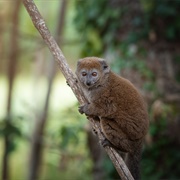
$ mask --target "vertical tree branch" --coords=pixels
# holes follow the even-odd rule
[[[82,91],[80,85],[76,82],[76,78],[69,67],[65,58],[62,52],[58,46],[54,39],[51,35],[48,29],[45,24],[45,23],[33,1],[34,0],[23,0],[23,3],[27,10],[31,18],[34,25],[37,29],[48,46],[50,50],[58,64],[60,69],[65,77],[70,86],[77,98],[81,105],[82,104],[87,103],[87,100]],[[133,178],[131,174],[126,166],[124,162],[117,152],[112,148],[107,146],[105,149],[113,163],[120,176],[122,180],[133,180]],[[92,124],[93,128],[95,128],[98,134],[98,136],[100,140],[104,138],[103,134],[102,134],[99,122],[95,121],[91,118],[89,119]]]
[[[17,0],[14,2],[14,6],[12,16],[12,27],[9,45],[9,56],[8,61],[9,59],[8,66],[8,88],[7,107],[7,113],[6,124],[8,128],[9,121],[12,119],[11,114],[12,98],[13,86],[15,74],[17,64],[18,52],[18,32],[20,5],[21,7],[21,0]],[[10,136],[7,132],[4,137],[4,154],[2,160],[2,180],[8,180],[9,178],[9,155],[11,143]]]

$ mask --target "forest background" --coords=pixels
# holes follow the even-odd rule
[[[150,128],[144,145],[141,167],[142,179],[180,179],[180,155],[179,151],[180,147],[180,38],[180,0],[94,0],[87,1],[81,0],[56,0],[52,1],[35,0],[37,5],[51,32],[59,44],[72,69],[74,70],[78,59],[87,56],[97,56],[105,58],[111,66],[113,71],[130,80],[142,93],[148,105],[150,120]],[[117,173],[103,150],[98,144],[96,137],[92,135],[90,127],[86,118],[78,113],[78,104],[76,99],[61,73],[58,69],[50,53],[39,34],[33,25],[27,13],[20,0],[0,1],[0,110],[0,174],[2,179],[20,180],[25,179],[33,180],[38,179],[86,179],[114,179],[118,177]]]

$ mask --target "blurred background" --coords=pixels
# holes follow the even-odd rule
[[[88,0],[52,0],[34,0],[51,32],[59,44],[73,71],[75,70],[77,59],[87,56],[96,56],[105,58],[111,66],[113,71],[130,80],[142,93],[148,105],[150,121],[150,129],[145,141],[141,166],[142,179],[146,180],[167,179],[180,179],[180,58],[180,0]],[[48,180],[52,179],[73,180],[97,180],[104,179],[110,180],[119,178],[111,162],[98,143],[96,137],[92,135],[90,127],[86,118],[78,113],[78,103],[70,88],[66,85],[66,81],[59,70],[42,38],[32,24],[29,16],[20,0],[12,1],[0,1],[0,175],[2,180]]]

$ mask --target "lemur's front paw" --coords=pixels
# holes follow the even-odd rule
[[[84,105],[80,106],[79,106],[78,110],[82,115],[84,112],[83,108],[84,110]]]
[[[86,105],[83,105],[79,107],[79,111],[81,114],[85,113],[86,115],[90,115],[88,112],[88,108],[89,104],[84,104]]]

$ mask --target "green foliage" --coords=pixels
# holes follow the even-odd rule
[[[4,138],[6,137],[9,141],[8,153],[10,153],[14,151],[16,149],[17,145],[17,138],[21,137],[22,135],[20,127],[18,126],[19,122],[18,123],[19,119],[19,118],[6,117],[6,118],[0,121],[0,137]]]
[[[84,147],[84,141],[86,141],[85,132],[85,126],[87,122],[83,116],[79,114],[77,110],[78,108],[77,104],[73,106],[66,109],[62,112],[61,113],[58,118],[61,119],[61,124],[60,122],[59,127],[56,131],[56,133],[53,133],[51,137],[54,138],[54,142],[57,142],[61,149],[66,149],[70,148],[70,150],[72,146],[76,146],[75,147],[79,145],[81,146],[83,145]],[[50,132],[51,134],[51,131]]]
[[[162,122],[158,125],[156,124],[152,124],[151,127],[151,134],[155,142],[149,147],[146,147],[146,148],[143,154],[142,163],[142,173],[143,179],[151,180],[152,179],[174,179],[180,176],[180,169],[178,165],[178,163],[180,160],[180,156],[178,148],[178,144],[174,141],[167,135],[165,133],[167,129],[168,125],[166,122],[166,119],[161,119]]]
[[[152,179],[175,179],[180,176],[180,166],[178,166],[178,162],[180,161],[179,146],[178,142],[173,138],[169,135],[168,131],[170,131],[169,126],[170,128],[170,123],[172,123],[168,118],[168,114],[172,114],[175,116],[176,113],[171,106],[167,105],[163,105],[162,108],[163,110],[161,116],[157,118],[151,123],[150,128],[150,134],[152,138],[153,143],[149,146],[146,146],[143,153],[142,164],[142,175],[143,179],[151,180]]]
[[[153,45],[157,42],[169,43],[178,42],[180,39],[180,0],[143,0],[137,1],[142,9],[140,8],[138,12],[132,14],[132,8],[130,3],[121,5],[122,1],[100,0],[98,1],[92,0],[90,1],[76,1],[76,13],[75,24],[80,34],[83,34],[83,41],[84,45],[82,51],[82,56],[101,56],[105,53],[110,52],[114,59],[111,61],[113,70],[118,73],[123,70],[126,69],[134,71],[138,71],[141,76],[145,81],[144,85],[144,89],[154,94],[154,98],[159,96],[155,82],[155,77],[152,71],[147,66],[145,62],[147,47],[143,45]],[[178,179],[180,170],[178,164],[180,157],[178,145],[175,141],[168,136],[167,131],[169,124],[169,118],[167,115],[168,109],[163,109],[164,113],[157,124],[157,122],[151,123],[150,132],[153,139],[153,143],[150,147],[146,147],[143,154],[142,173],[143,179]],[[179,62],[179,55],[175,55],[175,61],[177,65],[176,69],[178,70]],[[179,81],[179,73],[176,79]]]
[[[82,52],[83,56],[95,55],[99,56],[103,53],[106,48],[117,47],[120,42],[122,46],[134,43],[139,43],[140,40],[149,40],[149,36],[152,31],[155,34],[157,39],[164,39],[172,41],[177,41],[180,37],[180,13],[179,15],[180,7],[180,1],[174,1],[168,0],[164,1],[160,0],[141,0],[141,4],[143,8],[142,14],[136,14],[128,21],[132,29],[128,29],[128,33],[125,37],[121,37],[121,29],[124,29],[123,24],[124,18],[130,13],[128,5],[120,6],[120,3],[117,1],[115,5],[111,1],[107,0],[93,0],[89,1],[76,1],[76,11],[75,24],[79,32],[83,34],[83,40],[84,44]],[[123,50],[123,47],[119,48]],[[123,38],[123,41],[120,39]]]
[[[142,22],[142,26],[144,24],[146,25],[144,29],[142,29],[143,34],[146,34],[146,38],[149,38],[147,37],[151,30],[154,30],[159,40],[159,38],[162,39],[162,38],[170,41],[176,41],[180,39],[180,13],[179,15],[180,7],[180,2],[179,0],[175,1],[168,0],[164,1],[160,0],[154,0],[150,1],[146,0],[141,0],[142,3],[144,8],[144,15],[145,15]]]
[[[91,177],[90,172],[92,167],[92,163],[89,157],[89,152],[87,146],[87,139],[85,127],[87,125],[87,121],[85,117],[79,114],[77,110],[78,109],[78,105],[76,104],[72,106],[67,108],[60,112],[56,118],[57,120],[58,118],[58,122],[59,123],[54,126],[50,127],[46,130],[46,133],[47,141],[52,142],[52,146],[57,148],[54,148],[59,151],[60,155],[59,158],[60,164],[60,168],[62,165],[62,169],[60,169],[60,172],[64,178],[65,179],[73,178],[72,177],[72,173],[74,174],[73,177],[74,179],[78,179],[83,176],[86,177],[85,179],[89,180]],[[48,161],[51,162],[51,160]],[[56,176],[59,177],[61,176]]]
[[[85,56],[90,56],[94,55],[99,56],[103,51],[105,47],[104,46],[101,42],[105,42],[105,44],[114,44],[116,40],[115,35],[117,30],[121,25],[120,21],[117,23],[121,14],[123,14],[123,9],[118,7],[114,8],[110,6],[108,6],[108,0],[103,0],[95,1],[97,0],[92,0],[90,1],[76,1],[76,16],[74,21],[78,31],[82,32],[83,33],[83,37],[84,47],[82,51],[82,55]],[[94,36],[94,38],[91,37]]]

